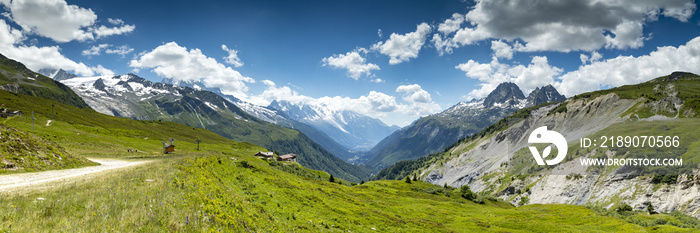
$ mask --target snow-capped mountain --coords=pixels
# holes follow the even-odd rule
[[[296,130],[269,123],[250,115],[229,100],[211,91],[162,83],[155,83],[132,74],[112,76],[77,77],[61,81],[83,98],[88,105],[97,111],[105,114],[135,119],[171,121],[195,127],[205,128],[225,137],[240,141],[247,141],[274,151],[278,153],[295,153],[300,155],[298,162],[305,166],[337,174],[351,180],[359,180],[366,176],[365,169],[349,164],[337,157],[331,152],[308,137]]]
[[[299,130],[337,156],[347,161],[358,162],[363,152],[370,149],[386,136],[400,128],[396,126],[390,127],[379,120],[351,111],[334,111],[324,106],[304,104],[294,104],[284,101],[274,101],[267,106],[260,106],[241,100],[234,96],[222,93],[219,88],[206,88],[204,83],[189,81],[177,81],[170,79],[163,79],[162,83],[169,83],[174,85],[191,87],[197,89],[205,89],[218,94],[251,115],[267,122]]]
[[[155,104],[164,100],[173,101],[180,100],[183,96],[183,92],[194,91],[160,83],[154,83],[132,74],[111,76],[77,77],[60,81],[69,86],[85,100],[92,108],[101,113],[121,117],[143,120],[149,120],[158,119],[160,115],[165,115]],[[216,108],[215,104],[207,103],[207,105]],[[143,103],[151,107],[152,108],[144,108]]]
[[[217,94],[240,108],[249,114],[261,120],[271,123],[281,125],[287,127],[291,124],[289,119],[282,113],[277,110],[253,104],[242,100],[232,95],[228,95],[221,92],[220,88],[208,88],[204,83],[197,81],[186,81],[176,80],[165,78],[160,83],[170,84],[181,87],[189,87],[198,90],[206,90]]]
[[[301,122],[289,117],[286,113],[277,109],[270,107],[265,107],[253,104],[239,99],[231,95],[224,94],[217,90],[213,91],[227,100],[233,103],[247,113],[257,118],[273,124],[298,130],[307,135],[310,139],[323,146],[324,148],[343,160],[354,163],[358,157],[358,153],[349,149],[345,146],[338,143],[336,139],[332,138],[326,133],[318,128],[308,124]]]
[[[538,105],[540,103],[560,101],[564,99],[551,85],[535,90],[526,98],[518,86],[513,83],[506,82],[501,84],[484,99],[477,99],[467,102],[461,102],[439,113],[426,117],[417,120],[410,125],[394,133],[379,143],[369,153],[370,159],[366,164],[378,170],[384,167],[390,166],[399,161],[415,159],[435,153],[465,137],[470,136],[495,123],[504,117],[522,108]]]
[[[346,110],[342,111],[336,111],[322,105],[314,104],[291,103],[287,101],[273,101],[267,108],[279,110],[284,113],[291,119],[312,126],[326,134],[340,144],[355,151],[365,151],[370,149],[380,141],[399,128],[396,126],[392,127],[388,126],[381,121],[355,112]]]

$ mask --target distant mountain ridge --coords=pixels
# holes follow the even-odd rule
[[[334,111],[322,106],[318,106],[306,104],[292,103],[285,101],[272,101],[268,107],[285,113],[290,119],[307,124],[316,128],[328,135],[342,145],[352,150],[359,151],[365,151],[370,149],[380,141],[398,128],[388,126],[381,121],[352,111]]]
[[[57,81],[60,81],[70,79],[77,77],[76,75],[68,72],[62,69],[61,69],[44,68],[37,71],[37,73],[39,73],[51,78]]]
[[[273,101],[269,106],[260,106],[241,100],[234,96],[225,94],[218,88],[207,88],[204,83],[196,82],[175,81],[167,78],[161,82],[182,86],[208,90],[221,96],[236,105],[247,113],[259,119],[285,127],[296,129],[306,134],[309,138],[318,143],[338,157],[346,161],[357,163],[363,152],[378,142],[390,133],[398,129],[398,127],[389,127],[379,120],[349,111],[336,112],[321,106],[297,105],[284,101]],[[299,108],[304,110],[295,110]]]
[[[222,136],[239,141],[246,141],[275,151],[279,153],[295,153],[300,155],[298,159],[299,163],[307,167],[326,171],[339,177],[354,181],[358,181],[365,178],[367,174],[364,168],[346,163],[298,131],[265,122],[250,115],[233,103],[217,94],[206,90],[187,87],[180,87],[169,84],[152,82],[133,74],[126,75],[87,77],[78,77],[61,81],[69,86],[91,106],[97,111],[105,114],[144,120],[160,120],[171,121],[195,127],[208,129]]]
[[[563,100],[564,96],[559,94],[551,85],[536,89],[526,98],[518,86],[514,83],[506,82],[500,84],[484,99],[461,102],[439,113],[418,119],[410,125],[394,133],[383,140],[369,152],[370,159],[365,163],[376,172],[383,168],[390,166],[399,161],[416,159],[439,151],[463,138],[476,133],[498,121],[502,118],[522,108],[548,102],[554,102]]]

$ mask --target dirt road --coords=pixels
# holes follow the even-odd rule
[[[55,170],[40,172],[23,173],[19,174],[0,175],[0,192],[9,192],[14,190],[46,187],[55,185],[56,182],[60,183],[67,180],[85,177],[91,174],[110,170],[133,166],[150,162],[152,161],[128,161],[112,159],[88,159],[102,165],[71,169]]]

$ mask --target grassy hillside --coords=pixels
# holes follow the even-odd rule
[[[96,165],[96,163],[87,160],[81,157],[76,157],[67,152],[61,145],[26,132],[20,131],[11,127],[0,124],[0,174],[6,173],[39,171],[43,170],[72,168],[89,165]]]
[[[339,177],[356,181],[367,178],[368,172],[362,167],[346,163],[298,131],[269,123],[255,118],[224,98],[210,91],[175,86],[162,83],[154,83],[132,74],[128,74],[98,80],[90,86],[73,86],[76,92],[80,93],[95,109],[101,112],[134,119],[169,121],[199,128],[204,128],[230,139],[248,142],[267,148],[281,154],[294,153],[299,155],[298,161],[305,166],[330,172]],[[145,93],[143,89],[151,89]]]
[[[462,137],[476,133],[480,129],[484,126],[474,124],[460,125],[453,119],[443,117],[429,116],[418,120],[409,127],[396,131],[380,142],[369,152],[373,156],[366,164],[377,170],[388,167],[394,164],[398,161],[416,159],[437,151],[447,146]]]
[[[568,152],[565,161],[570,161],[583,156],[590,158],[607,158],[606,151],[614,152],[617,158],[681,158],[684,166],[665,167],[667,166],[633,167],[627,169],[636,170],[638,175],[671,174],[693,174],[692,170],[697,168],[700,163],[700,135],[697,131],[700,126],[700,122],[696,119],[679,118],[663,121],[629,121],[615,124],[586,137],[600,140],[600,136],[619,135],[670,135],[679,136],[678,147],[664,148],[644,146],[634,147],[610,147],[609,141],[606,148],[600,144],[593,146],[582,148],[579,142],[569,143]],[[515,151],[510,163],[509,175],[527,174],[533,174],[539,170],[552,168],[533,165],[531,152],[526,148]],[[610,171],[621,166],[591,166],[588,172],[595,174],[601,173],[603,169]]]
[[[368,171],[363,167],[350,164],[336,157],[321,146],[314,142],[298,131],[268,123],[255,118],[247,114],[242,110],[214,93],[187,88],[181,93],[183,97],[175,100],[168,97],[160,99],[151,99],[146,102],[132,103],[128,101],[123,101],[135,107],[134,111],[139,112],[138,119],[149,119],[163,121],[170,121],[195,127],[207,128],[222,136],[238,141],[245,141],[259,145],[282,154],[293,153],[300,155],[297,160],[306,166],[327,171],[346,179],[357,181],[368,178]],[[39,97],[79,108],[90,108],[79,96],[68,87],[61,83],[29,70],[23,64],[0,55],[0,90],[8,91],[13,93]],[[117,120],[105,122],[94,120],[105,118],[92,111],[76,111],[72,109],[68,111],[64,106],[57,106],[55,117],[62,114],[66,115],[63,119],[69,123],[103,127],[120,130],[118,127],[111,127],[124,122]],[[42,105],[36,105],[32,102],[26,101],[22,104],[15,104],[13,109],[20,109],[29,114],[32,110],[37,111],[46,116],[50,116],[51,104],[41,100]],[[173,138],[178,139],[182,136],[190,137],[186,131],[172,132],[167,135],[162,134],[149,138],[166,139]],[[168,86],[161,83],[152,83],[139,77],[132,75],[138,82],[159,86]],[[209,107],[213,102],[216,106],[216,110]],[[175,87],[169,86],[170,91],[176,91]],[[191,139],[192,143],[198,139]],[[83,114],[70,114],[78,112]]]
[[[162,149],[161,140],[176,139],[176,149],[192,150],[196,149],[196,141],[200,140],[202,145],[231,143],[235,142],[208,130],[160,120],[156,121],[139,121],[100,114],[89,108],[79,108],[36,97],[0,91],[0,102],[9,108],[23,111],[25,115],[9,121],[8,125],[40,135],[50,137],[69,151],[85,156],[108,156],[112,155],[131,156],[150,156],[160,154]],[[270,128],[262,128],[254,134],[258,136],[265,133],[270,135],[262,146],[280,153],[295,153],[303,155],[298,158],[299,163],[312,165],[311,168],[332,172],[335,176],[358,182],[366,177],[356,174],[366,174],[362,167],[350,165],[337,158],[299,132],[269,124]],[[221,135],[244,139],[247,134],[233,135],[234,131],[248,128],[228,125],[230,127],[220,127]],[[51,115],[51,104],[54,104],[54,121],[49,128],[45,126]],[[32,131],[31,114],[34,110],[37,118],[35,131]],[[127,149],[137,149],[139,153],[127,153]]]
[[[693,231],[699,225],[691,219],[673,215],[647,216],[641,213],[624,218],[613,214],[570,205],[532,205],[515,208],[508,204],[482,197],[476,199],[480,204],[461,198],[459,190],[416,181],[409,184],[403,181],[375,181],[357,185],[339,179],[329,183],[329,173],[307,169],[293,163],[270,162],[249,156],[263,148],[245,142],[239,143],[205,130],[169,122],[139,121],[97,114],[91,110],[60,104],[40,98],[19,95],[0,91],[0,99],[8,106],[30,112],[26,106],[34,106],[37,110],[36,130],[32,130],[32,119],[26,115],[5,122],[10,126],[64,146],[68,152],[85,156],[119,157],[124,158],[147,157],[156,161],[121,172],[111,172],[99,178],[65,184],[46,190],[0,193],[0,231],[117,231],[125,229],[136,231],[237,231],[300,232],[341,231],[345,232],[402,231],[462,232],[467,231],[547,232],[555,231],[592,232],[622,231],[629,232],[674,232]],[[166,156],[161,155],[160,139],[176,137],[177,154]],[[57,105],[56,121],[46,127],[51,102]],[[201,151],[195,151],[197,138],[204,142]],[[138,149],[139,153],[127,153],[126,149]]]
[[[339,177],[357,182],[368,177],[368,171],[364,167],[350,164],[335,156],[317,143],[298,131],[262,121],[251,116],[218,95],[208,91],[191,90],[191,92],[183,94],[183,98],[173,101],[163,101],[155,100],[152,106],[157,106],[169,114],[159,114],[154,110],[149,118],[175,122],[195,127],[204,127],[222,136],[238,141],[250,142],[272,150],[280,154],[294,153],[299,155],[298,162],[307,167],[327,171]],[[208,105],[216,105],[218,110],[211,109]]]
[[[2,90],[49,99],[66,104],[82,108],[89,108],[89,106],[76,94],[68,87],[61,83],[30,70],[21,63],[8,58],[0,54],[0,90]]]
[[[0,91],[0,102],[4,103],[6,107],[23,111],[25,115],[5,121],[6,125],[35,135],[64,147],[67,152],[83,157],[98,156],[116,157],[123,156],[160,156],[162,152],[161,140],[175,139],[176,151],[194,152],[196,148],[196,139],[202,142],[201,149],[206,150],[213,146],[219,146],[235,143],[235,141],[225,138],[210,131],[170,122],[152,121],[139,121],[100,114],[89,108],[79,108],[36,97]],[[54,121],[47,125],[51,115],[51,104],[55,105]],[[33,130],[31,115],[31,111],[35,111],[35,121]],[[127,149],[137,149],[139,153],[127,153]]]
[[[443,162],[452,157],[452,154],[458,155],[460,153],[451,153],[447,152],[458,146],[470,149],[473,147],[474,142],[506,129],[513,124],[522,119],[529,117],[532,111],[539,108],[551,105],[557,103],[544,103],[539,105],[531,107],[523,108],[487,127],[478,133],[468,137],[463,138],[447,147],[441,152],[435,153],[413,160],[408,160],[400,161],[390,167],[383,169],[372,178],[372,180],[390,180],[403,179],[404,177],[413,175],[417,170],[431,165],[432,164]]]
[[[657,115],[681,118],[700,118],[700,76],[691,73],[675,72],[667,76],[663,76],[641,84],[629,85],[603,90],[580,94],[571,98],[572,100],[585,99],[593,99],[599,96],[614,93],[623,99],[640,99],[639,103],[626,111],[623,115],[635,119],[642,119]],[[457,147],[461,147],[460,151],[471,149],[478,140],[490,137],[495,133],[504,130],[511,124],[515,123],[514,119],[523,119],[528,117],[533,110],[549,105],[552,103],[522,109],[503,119],[497,123],[470,137],[465,138],[437,153],[414,160],[403,161],[383,170],[376,175],[372,180],[385,179],[401,179],[433,164],[439,163],[460,155],[461,153],[450,153],[451,150]],[[636,123],[627,125],[633,128],[611,129],[615,132],[625,131],[623,135],[654,135],[645,130],[651,129]],[[695,152],[694,148],[687,145],[676,152],[683,154],[687,161],[697,161],[696,154],[692,154],[693,160],[688,160],[692,156],[687,153]],[[567,101],[554,108],[547,114],[567,113]],[[528,151],[523,150],[519,152],[529,159]],[[637,129],[637,134],[631,134],[627,131]],[[686,130],[695,128],[680,125]],[[674,106],[682,104],[681,108],[676,110]],[[573,157],[567,157],[568,161]]]
[[[328,182],[327,173],[310,170],[291,164],[272,163],[248,156],[259,148],[246,144],[239,144],[224,152],[214,152],[201,156],[173,156],[120,173],[112,173],[104,177],[64,185],[48,190],[25,193],[0,193],[0,230],[5,231],[116,231],[126,229],[151,232],[157,231],[306,232],[333,231],[343,232],[404,231],[457,232],[479,231],[516,232],[687,232],[697,231],[698,221],[674,215],[648,216],[642,213],[634,213],[624,218],[608,212],[570,205],[532,205],[516,208],[504,203],[485,199],[482,205],[462,198],[456,189],[442,187],[423,182],[375,181],[355,186]]]
[[[372,157],[366,164],[371,167],[377,172],[384,168],[389,167],[400,161],[409,160],[420,159],[430,154],[436,153],[441,151],[446,147],[468,136],[472,135],[493,124],[503,117],[507,116],[517,110],[517,108],[501,108],[497,107],[484,110],[460,109],[456,112],[451,108],[441,113],[421,118],[417,120],[409,126],[395,132],[377,144],[369,153]]]

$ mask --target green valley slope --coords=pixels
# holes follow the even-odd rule
[[[151,232],[164,231],[253,231],[288,232],[349,231],[355,232],[400,231],[462,232],[466,231],[531,232],[556,231],[583,232],[690,232],[700,228],[700,222],[677,214],[648,216],[638,212],[624,215],[572,205],[535,205],[516,207],[490,197],[480,196],[475,202],[462,198],[459,190],[418,181],[373,181],[358,185],[339,179],[329,183],[329,173],[305,168],[297,164],[262,160],[250,155],[263,149],[247,142],[236,142],[204,129],[163,121],[140,121],[104,115],[87,108],[79,108],[36,97],[0,91],[0,99],[9,107],[27,112],[36,110],[35,129],[32,129],[32,118],[25,116],[7,120],[6,125],[65,147],[67,152],[80,156],[131,158],[148,158],[156,161],[121,172],[104,173],[99,179],[87,179],[42,190],[8,193],[0,193],[0,231],[116,231],[126,229]],[[177,138],[176,155],[162,156],[160,139]],[[52,104],[56,106],[55,121],[47,126]],[[195,150],[197,138],[203,141],[200,151]],[[138,149],[138,153],[129,153],[126,149]]]
[[[592,205],[609,208],[626,204],[637,210],[645,209],[648,204],[663,212],[679,211],[700,218],[700,205],[698,193],[700,186],[698,168],[700,161],[700,133],[698,133],[700,110],[700,77],[691,73],[675,72],[673,74],[635,85],[631,85],[583,94],[570,98],[563,103],[549,104],[521,110],[474,136],[464,139],[440,153],[416,160],[402,162],[381,172],[376,178],[399,179],[408,175],[419,175],[423,180],[436,184],[445,184],[456,187],[468,185],[475,191],[496,196],[516,204],[539,203],[564,203],[582,205]],[[541,126],[545,126],[564,135],[569,142],[568,154],[563,162],[554,166],[541,166],[536,164],[527,146],[528,136],[531,131]],[[678,136],[681,140],[677,147],[640,147],[600,146],[603,141],[600,136]],[[676,167],[582,166],[581,160],[609,158],[670,158],[683,159],[683,165]],[[578,144],[581,137],[600,140],[594,146],[583,148]]]
[[[117,95],[106,94],[110,98],[100,99],[104,101],[95,105],[95,109],[100,109],[101,105],[122,104],[139,116],[134,119],[170,121],[195,127],[208,129],[222,136],[238,141],[250,142],[281,154],[294,153],[300,156],[296,159],[305,166],[330,172],[342,178],[358,182],[368,176],[367,170],[363,167],[350,164],[338,158],[298,131],[268,123],[252,117],[239,108],[212,92],[176,87],[166,84],[154,83],[133,75],[126,75],[124,80],[107,80],[115,81],[114,85],[129,90]],[[19,62],[0,56],[0,90],[6,90],[16,93],[40,97],[81,108],[91,108],[70,87],[31,71]],[[81,111],[84,116],[73,116],[63,119],[70,123],[97,125],[102,124],[89,119],[103,119],[96,111]],[[15,104],[7,107],[29,113],[34,110],[46,114],[50,114],[51,104],[41,105],[27,102],[22,104]],[[153,97],[143,101],[132,101],[141,97],[133,94],[132,83],[154,90],[162,95],[146,93]],[[57,105],[55,114],[56,118],[77,110]],[[194,136],[181,137],[184,132],[169,136],[162,134],[159,140],[172,138],[180,140]],[[93,85],[104,91],[105,84],[102,80],[100,85]],[[89,98],[85,101],[93,103],[100,98]],[[201,141],[207,142],[204,137]],[[20,98],[16,101],[24,101]]]
[[[328,181],[328,173],[306,169],[297,165],[262,160],[248,155],[260,148],[247,144],[222,152],[210,151],[208,155],[172,157],[120,173],[113,173],[99,179],[91,179],[78,183],[30,193],[3,195],[0,204],[0,229],[18,231],[66,231],[79,230],[113,231],[126,229],[152,232],[169,231],[280,232],[319,232],[323,231],[362,232],[386,231],[391,232],[419,231],[444,232],[691,232],[700,228],[700,221],[677,214],[649,216],[640,212],[629,212],[624,215],[580,206],[552,204],[514,207],[506,203],[482,197],[475,202],[461,198],[459,190],[418,181],[407,183],[403,181],[373,181],[358,185]]]
[[[27,68],[23,64],[8,58],[0,54],[0,90],[2,90],[54,100],[66,104],[82,108],[90,108],[85,102],[67,86],[59,82],[32,71]]]

